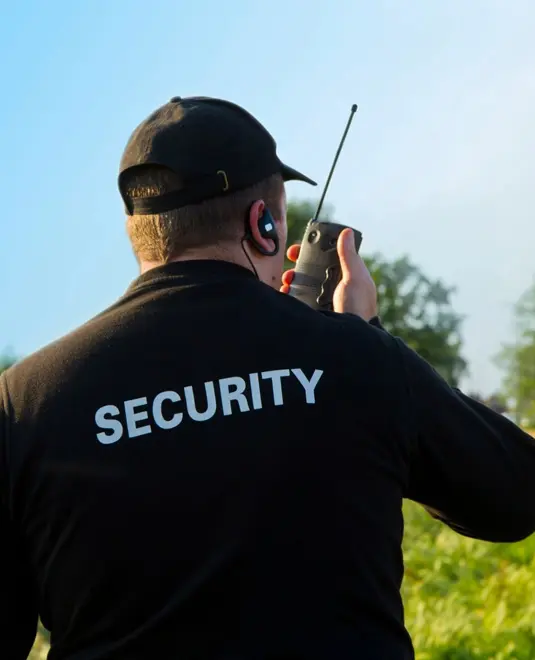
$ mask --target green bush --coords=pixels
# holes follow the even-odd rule
[[[418,660],[533,660],[535,654],[535,535],[518,544],[489,544],[462,537],[432,519],[422,508],[407,502],[405,508],[406,529],[404,543],[406,570],[403,588],[407,627],[413,639]]]
[[[505,545],[485,543],[462,537],[432,519],[422,508],[406,502],[404,550],[406,569],[402,592],[406,611],[406,623],[415,645],[417,660],[533,660],[535,656],[535,535],[521,543]],[[30,660],[43,660],[46,656],[46,640],[39,635]]]

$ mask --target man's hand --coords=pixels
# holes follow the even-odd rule
[[[367,321],[377,315],[377,293],[375,284],[365,264],[356,251],[353,231],[349,229],[344,229],[339,236],[337,244],[337,250],[341,265],[342,273],[342,279],[335,291],[333,299],[334,311],[340,313],[349,313],[357,315]],[[283,272],[281,292],[288,293],[294,274],[294,269]],[[287,256],[289,260],[295,263],[299,255],[300,245],[292,245],[287,251]]]

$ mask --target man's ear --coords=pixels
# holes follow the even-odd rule
[[[260,231],[259,225],[263,217],[266,210],[266,206],[264,200],[257,200],[251,205],[248,216],[248,229],[250,236],[250,240],[253,246],[262,253],[270,253],[275,249],[276,245],[275,241],[263,237]],[[277,226],[279,223],[275,220],[274,220]]]

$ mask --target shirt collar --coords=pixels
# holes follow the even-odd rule
[[[162,286],[169,286],[178,287],[195,284],[200,284],[230,280],[256,279],[254,273],[245,267],[231,262],[219,260],[189,260],[169,263],[149,270],[136,278],[127,289],[127,294],[146,288],[158,288]]]

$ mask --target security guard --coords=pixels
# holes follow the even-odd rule
[[[319,313],[286,294],[293,272],[286,273],[280,291],[286,233],[284,180],[313,181],[280,162],[272,136],[250,114],[234,104],[209,98],[175,98],[149,116],[133,133],[122,158],[118,185],[126,208],[128,232],[141,272],[119,301],[78,329],[9,369],[0,378],[0,486],[1,504],[0,655],[7,660],[25,659],[34,641],[38,616],[51,632],[51,660],[346,660],[405,660],[415,657],[404,623],[400,586],[402,579],[402,498],[422,503],[437,518],[464,535],[495,542],[517,542],[535,531],[535,448],[533,440],[505,418],[450,387],[412,350],[382,329],[376,317],[376,289],[346,229],[338,246],[345,276],[336,293],[336,312]]]

